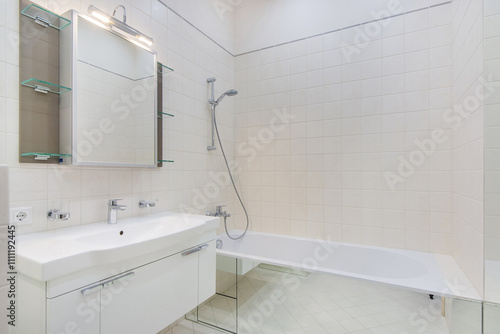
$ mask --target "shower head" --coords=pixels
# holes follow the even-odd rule
[[[234,89],[231,89],[227,91],[223,94],[230,96],[233,96],[238,94],[238,91]]]
[[[222,99],[226,96],[233,96],[239,93],[238,92],[238,91],[234,89],[230,89],[224,93],[215,101],[215,105],[218,105]]]

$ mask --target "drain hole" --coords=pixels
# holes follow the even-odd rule
[[[122,231],[120,231],[119,234],[122,235],[125,233]]]

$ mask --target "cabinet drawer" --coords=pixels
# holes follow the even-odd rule
[[[198,285],[198,252],[187,255],[180,253],[133,270],[135,275],[125,282],[121,290],[114,291],[112,286],[101,289],[101,334],[134,334],[138,333],[151,334],[156,333],[181,317],[197,305]]]

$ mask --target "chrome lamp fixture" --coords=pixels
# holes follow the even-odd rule
[[[100,10],[93,5],[88,6],[88,13],[93,17],[101,21],[104,25],[110,29],[116,28],[136,38],[140,42],[150,47],[153,43],[153,39],[126,24],[126,11],[124,5],[118,5],[115,9],[112,16],[111,16]],[[123,22],[114,17],[115,14],[118,8],[123,8]]]

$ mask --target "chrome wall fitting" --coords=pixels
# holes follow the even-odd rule
[[[139,203],[139,208],[146,208],[155,207],[156,205],[156,201],[140,200]]]
[[[54,221],[65,221],[69,219],[70,217],[70,213],[68,212],[62,212],[58,209],[52,209],[48,211],[47,216],[48,219]]]

